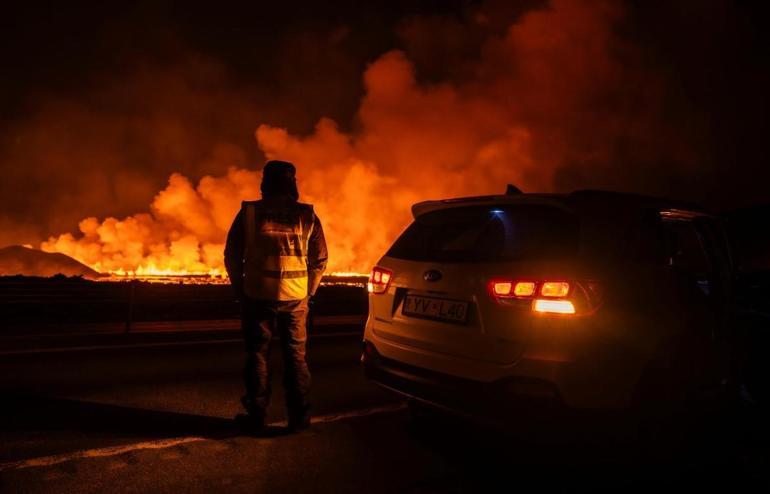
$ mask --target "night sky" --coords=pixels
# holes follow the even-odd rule
[[[767,48],[767,10],[749,2],[685,1],[578,2],[569,8],[611,12],[586,19],[585,36],[600,28],[603,63],[587,60],[583,72],[568,59],[542,62],[571,65],[561,81],[538,79],[538,61],[498,56],[500,40],[531,12],[551,8],[547,2],[505,1],[257,2],[232,3],[222,2],[23,2],[4,6],[0,21],[2,72],[0,90],[0,245],[41,241],[50,235],[76,230],[80,218],[123,216],[145,211],[173,172],[181,172],[194,182],[206,175],[220,176],[230,167],[258,169],[265,157],[254,136],[259,124],[286,129],[292,135],[309,136],[322,116],[335,121],[341,132],[356,136],[366,132],[367,113],[359,111],[367,90],[362,74],[384,54],[397,49],[413,64],[416,81],[423,89],[445,85],[458,88],[458,98],[490,93],[501,86],[519,101],[511,127],[531,134],[532,171],[512,177],[543,189],[565,191],[581,188],[606,188],[675,197],[724,209],[770,201],[767,118],[770,59]],[[519,40],[559,35],[562,25],[544,23],[542,31],[521,33]],[[527,81],[485,87],[486,80]],[[485,173],[469,162],[464,174]],[[395,167],[386,173],[399,181],[401,168]],[[536,177],[541,159],[549,171]],[[386,170],[391,160],[384,158],[375,164]],[[565,98],[574,77],[574,98]]]

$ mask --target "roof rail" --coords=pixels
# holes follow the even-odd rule
[[[700,217],[711,217],[713,216],[704,212],[686,210],[674,208],[660,210],[659,213],[660,217],[664,219],[683,220],[689,220]]]

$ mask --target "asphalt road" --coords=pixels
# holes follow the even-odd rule
[[[0,418],[0,492],[457,492],[543,490],[591,490],[636,487],[726,490],[768,488],[770,449],[752,430],[742,429],[740,437],[715,453],[714,448],[688,451],[684,456],[663,462],[640,461],[631,451],[616,451],[580,430],[564,434],[565,424],[524,425],[513,435],[456,420],[439,420],[429,427],[418,427],[411,423],[401,401],[364,381],[359,368],[360,336],[348,326],[332,327],[310,340],[309,353],[314,379],[314,426],[307,432],[285,435],[280,379],[280,352],[274,352],[274,399],[267,417],[272,424],[269,437],[254,438],[240,434],[230,419],[239,411],[241,347],[236,334],[228,329],[162,332],[127,337],[103,336],[98,345],[85,345],[94,337],[82,334],[42,346],[39,340],[4,344],[0,358],[0,387],[4,397]]]

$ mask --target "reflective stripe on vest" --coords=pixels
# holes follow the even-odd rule
[[[312,206],[301,204],[292,205],[287,208],[275,209],[265,205],[262,201],[243,203],[246,240],[244,263],[244,290],[246,295],[256,299],[278,301],[286,301],[304,299],[308,293],[307,257],[309,238],[312,231],[314,218]]]

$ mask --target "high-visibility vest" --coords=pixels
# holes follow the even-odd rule
[[[275,301],[287,301],[304,299],[308,294],[308,279],[307,260],[309,240],[315,220],[312,205],[297,203],[275,207],[267,204],[263,201],[245,202],[241,203],[245,225],[244,280],[244,293],[250,298]]]

